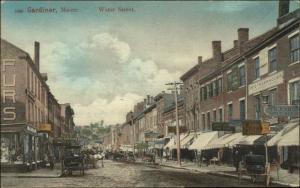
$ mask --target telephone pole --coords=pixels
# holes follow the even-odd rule
[[[184,83],[178,82],[175,81],[175,82],[165,84],[168,85],[173,86],[173,88],[168,89],[174,91],[175,105],[176,122],[176,135],[177,151],[177,165],[181,166],[181,162],[180,149],[180,135],[179,126],[178,109],[178,102],[177,89],[179,88],[176,88]]]

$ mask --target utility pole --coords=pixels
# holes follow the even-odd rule
[[[175,81],[174,83],[168,83],[165,85],[170,85],[175,87],[173,88],[168,89],[176,92],[174,92],[175,103],[175,107],[176,121],[176,135],[177,151],[177,165],[181,166],[181,162],[180,149],[180,136],[179,125],[178,110],[177,87],[178,86],[182,85],[184,83],[178,82]]]
[[[133,156],[135,160],[135,126],[133,122],[133,113],[131,110],[131,124],[133,128],[133,148],[132,146],[133,150]]]

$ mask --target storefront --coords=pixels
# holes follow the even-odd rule
[[[38,144],[37,133],[36,129],[28,125],[22,124],[15,124],[7,126],[3,125],[1,127],[1,171],[13,171],[17,170],[24,171],[35,169],[36,167],[38,156]]]

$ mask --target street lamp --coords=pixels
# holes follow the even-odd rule
[[[178,82],[174,81],[176,82],[170,83],[165,84],[167,85],[174,86],[174,88],[172,88],[168,89],[176,92],[174,92],[175,104],[175,108],[176,112],[175,110],[176,118],[176,139],[177,141],[176,140],[177,146],[177,163],[180,167],[181,166],[181,162],[180,149],[180,133],[179,128],[178,111],[178,107],[177,90],[178,88],[176,87],[181,85],[184,83]]]

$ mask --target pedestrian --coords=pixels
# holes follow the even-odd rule
[[[236,172],[238,172],[239,168],[240,158],[240,154],[238,150],[236,150],[233,156],[233,162],[236,169]]]
[[[169,147],[167,147],[165,153],[166,151],[166,161],[170,160],[169,159]]]

